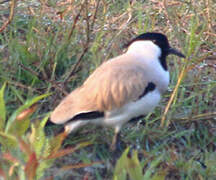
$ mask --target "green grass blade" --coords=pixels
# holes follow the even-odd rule
[[[116,167],[115,165],[114,175],[113,179],[116,180],[126,180],[127,176],[126,166],[125,166],[127,163],[127,155],[129,151],[129,148],[127,148],[123,153],[119,160],[117,162]]]
[[[0,131],[3,131],[5,125],[6,115],[6,111],[4,99],[4,92],[6,85],[6,83],[4,83],[0,91]]]
[[[146,170],[144,175],[143,180],[147,180],[151,179],[151,177],[157,165],[161,162],[162,158],[162,156],[159,156],[158,158],[152,161],[150,167]]]

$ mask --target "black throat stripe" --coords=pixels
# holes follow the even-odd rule
[[[167,71],[168,69],[166,61],[166,56],[168,55],[162,52],[162,54],[159,58],[160,63],[164,70]]]
[[[156,86],[153,82],[149,82],[143,93],[140,95],[138,99],[139,99],[146,95],[147,93],[152,91],[155,90]]]

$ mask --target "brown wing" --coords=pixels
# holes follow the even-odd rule
[[[123,106],[127,102],[136,100],[144,91],[147,84],[145,78],[145,73],[143,69],[140,65],[133,62],[126,62],[128,63],[123,62],[119,63],[111,63],[105,67],[100,69],[101,70],[93,74],[87,80],[82,87],[85,89],[85,95],[89,102],[96,102],[97,110],[102,111],[111,110],[114,108]]]
[[[144,91],[147,84],[145,77],[145,72],[142,66],[137,62],[127,58],[122,55],[114,59],[103,64],[93,72],[80,88],[75,90],[64,99],[54,111],[51,116],[51,121],[58,123],[63,123],[72,118],[77,114],[85,112],[98,111],[102,112],[123,106],[125,103],[136,100]]]

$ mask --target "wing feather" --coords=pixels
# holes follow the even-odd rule
[[[137,100],[144,90],[147,85],[145,78],[145,68],[135,61],[133,61],[126,56],[125,59],[123,55],[104,63],[91,74],[81,87],[71,92],[57,107],[54,111],[51,116],[51,121],[58,123],[63,123],[74,117],[76,115],[80,113],[87,112],[96,111],[100,112],[109,111],[115,108],[120,107],[129,102]]]

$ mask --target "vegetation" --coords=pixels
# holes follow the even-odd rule
[[[8,1],[0,1],[0,179],[26,179],[30,180],[61,179],[113,179],[117,180],[136,179],[184,179],[213,180],[216,176],[216,70],[216,3],[212,0],[188,1],[158,1],[92,0],[74,1],[38,0]],[[65,139],[65,134],[53,135],[56,130],[54,126],[46,130],[50,135],[46,136],[44,127],[50,113],[65,95],[80,85],[93,70],[103,62],[124,52],[124,45],[132,38],[139,34],[148,31],[162,32],[167,35],[172,46],[181,50],[188,58],[180,60],[172,55],[168,59],[171,76],[170,86],[158,108],[137,124],[128,123],[122,131],[122,150],[117,153],[110,152],[108,146],[111,141],[113,133],[111,129],[92,127],[84,128],[76,134]]]

